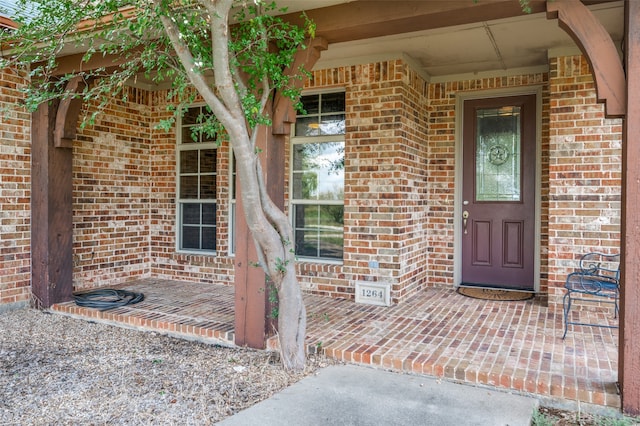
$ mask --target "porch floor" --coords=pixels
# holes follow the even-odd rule
[[[533,300],[517,302],[487,301],[472,299],[458,294],[452,289],[426,289],[402,304],[390,307],[362,305],[350,301],[305,295],[308,316],[307,341],[309,351],[323,350],[326,355],[343,361],[491,386],[544,396],[578,401],[619,408],[620,402],[617,385],[618,353],[617,329],[572,326],[563,342],[563,315],[561,309],[550,309]],[[233,287],[155,279],[144,279],[129,283],[121,288],[144,293],[146,299],[138,304],[102,312],[77,306],[72,302],[54,305],[52,311],[83,318],[161,332],[176,336],[233,345],[234,315],[234,292]],[[579,312],[589,322],[596,320],[600,323],[614,321],[611,315],[584,310]]]

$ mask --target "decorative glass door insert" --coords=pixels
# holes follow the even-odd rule
[[[477,128],[475,166],[475,201],[481,202],[490,201],[521,201],[521,124],[521,114],[519,106],[507,106],[509,107],[480,109],[476,110],[476,122]]]

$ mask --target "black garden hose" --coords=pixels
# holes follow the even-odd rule
[[[81,293],[77,293],[73,295],[76,304],[79,306],[98,309],[102,311],[131,304],[139,303],[145,299],[143,294],[125,290],[105,289],[99,289]]]

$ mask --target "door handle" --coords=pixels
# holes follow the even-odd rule
[[[462,214],[463,222],[463,233],[466,234],[468,233],[467,228],[467,223],[469,215],[469,212],[465,210]]]

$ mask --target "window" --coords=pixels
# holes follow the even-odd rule
[[[296,255],[302,257],[338,260],[343,259],[344,231],[344,174],[345,94],[341,92],[310,95],[301,97],[304,113],[299,114],[296,121],[292,152],[291,205]]]
[[[178,249],[183,251],[214,252],[216,245],[216,189],[217,167],[217,145],[215,137],[199,130],[198,125],[209,112],[207,108],[202,106],[196,106],[188,109],[178,126],[178,146],[177,153],[178,177],[177,188],[178,198],[177,203],[178,215]]]

